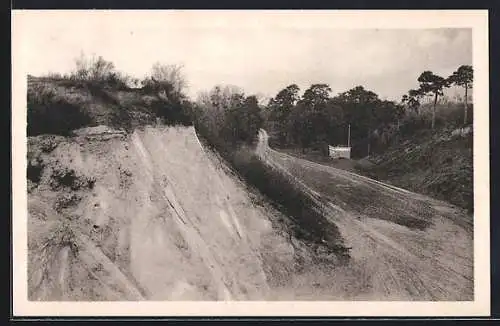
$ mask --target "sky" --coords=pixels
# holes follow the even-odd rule
[[[189,88],[186,92],[193,97],[200,91],[207,90],[218,84],[239,86],[248,94],[259,94],[265,97],[271,97],[288,85],[295,82],[303,91],[313,83],[328,83],[334,95],[358,85],[362,85],[389,100],[399,100],[408,89],[418,87],[417,78],[423,70],[430,70],[445,77],[464,64],[472,65],[472,29],[447,28],[419,29],[402,26],[398,29],[390,28],[364,28],[336,24],[334,18],[301,12],[290,15],[283,13],[257,12],[238,15],[233,12],[217,13],[196,12],[191,13],[159,12],[142,16],[132,12],[91,12],[66,13],[40,12],[27,15],[12,30],[19,39],[27,73],[37,76],[51,72],[66,73],[74,68],[74,60],[80,53],[100,55],[114,63],[118,70],[139,78],[144,77],[155,62],[183,65]]]

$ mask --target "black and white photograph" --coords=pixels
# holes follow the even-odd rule
[[[352,303],[357,314],[371,314],[379,307],[386,314],[406,314],[398,305],[458,303],[443,314],[485,314],[489,308],[489,225],[487,11],[443,13],[366,12],[292,11],[163,11],[13,11],[14,91],[18,91],[14,131],[17,186],[14,196],[14,260],[15,296],[27,304],[71,304],[57,313],[83,312],[78,303],[116,304],[123,304],[122,314],[134,313],[133,302],[154,302],[161,307],[183,301],[193,311],[199,302],[261,303],[263,307],[292,302],[296,314],[304,305],[326,304],[325,315]],[[257,312],[239,305],[239,315]],[[286,305],[273,311],[284,315]]]

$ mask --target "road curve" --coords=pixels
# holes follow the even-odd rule
[[[433,301],[466,301],[473,300],[474,293],[473,270],[473,251],[472,218],[452,205],[353,173],[301,159],[271,149],[268,145],[268,134],[261,128],[255,153],[268,164],[286,174],[316,201],[323,209],[325,216],[338,227],[346,245],[351,248],[351,258],[348,264],[336,268],[332,282],[342,284],[342,292],[334,294],[340,299],[355,300],[406,300]]]

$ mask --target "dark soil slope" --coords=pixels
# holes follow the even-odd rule
[[[387,149],[383,154],[374,156],[368,159],[361,160],[357,166],[357,171],[376,179],[383,180],[406,189],[429,195],[438,199],[444,200],[473,212],[473,139],[472,126],[458,129],[447,128],[432,133],[428,132],[419,134]]]

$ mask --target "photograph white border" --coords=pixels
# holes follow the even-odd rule
[[[13,260],[13,316],[22,316],[437,316],[490,316],[490,284],[489,133],[489,77],[488,54],[488,10],[328,10],[258,11],[212,10],[208,11],[156,10],[12,10],[12,186],[13,214],[12,218]],[[250,17],[262,17],[271,12],[278,12],[285,16],[295,16],[297,20],[277,20],[276,24],[287,24],[291,22],[301,27],[311,24],[321,27],[348,29],[353,28],[374,29],[472,28],[473,33],[474,101],[474,141],[473,145],[474,169],[474,301],[462,302],[441,302],[335,301],[325,302],[321,301],[219,302],[176,302],[172,301],[158,302],[145,301],[139,302],[38,302],[28,301],[27,294],[27,190],[26,169],[27,165],[26,104],[27,85],[26,52],[22,48],[31,41],[24,37],[26,29],[36,29],[36,15],[65,15],[70,23],[72,15],[130,15],[137,19],[148,19],[149,15],[167,15],[169,19],[197,21],[216,21],[221,26],[231,26],[232,21]],[[300,19],[304,14],[315,15],[314,19]],[[32,53],[39,56],[44,53]]]

